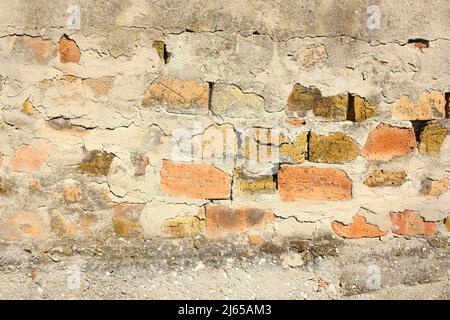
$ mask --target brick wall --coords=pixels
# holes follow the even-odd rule
[[[156,237],[248,237],[252,243],[277,235],[309,237],[331,233],[343,238],[380,238],[450,235],[450,130],[449,23],[446,0],[436,1],[432,7],[419,0],[407,7],[393,1],[376,1],[381,10],[380,25],[371,26],[367,0],[342,3],[325,1],[274,1],[261,3],[261,8],[248,1],[149,1],[97,3],[93,0],[81,2],[78,10],[68,10],[68,1],[1,2],[0,6],[0,239],[7,241],[48,241],[62,239],[102,241],[112,238],[152,239]]]

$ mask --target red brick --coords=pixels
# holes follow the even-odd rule
[[[206,209],[206,225],[207,235],[210,237],[220,237],[232,234],[240,233],[252,228],[260,228],[269,223],[274,223],[275,218],[272,212],[259,209],[249,208],[244,208],[232,209],[222,206],[208,206]]]
[[[425,235],[427,236],[432,235],[437,232],[438,224],[435,222],[426,222],[420,215],[413,211],[409,210],[406,210],[402,212],[391,212],[390,216],[392,225],[393,225],[395,230],[393,231],[395,234],[409,236]]]
[[[338,221],[332,221],[332,228],[335,233],[341,237],[354,239],[357,238],[371,238],[380,237],[386,235],[388,231],[381,231],[378,226],[367,223],[366,218],[363,216],[358,214],[353,217],[353,223],[346,225]]]
[[[413,128],[399,128],[390,126],[386,124],[380,124],[375,129],[370,132],[365,145],[360,153],[370,161],[388,161],[397,156],[402,156],[408,154],[417,144],[414,133]]]
[[[176,163],[164,159],[161,171],[161,186],[164,192],[174,196],[180,196],[184,195],[196,199],[225,199],[230,198],[232,177],[214,166],[209,164],[181,163]]]
[[[285,165],[280,170],[278,174],[278,189],[282,201],[309,200],[350,200],[352,197],[352,182],[344,171],[339,169],[321,168]]]

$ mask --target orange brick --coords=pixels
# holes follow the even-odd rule
[[[207,235],[210,237],[221,237],[230,234],[240,233],[252,228],[260,228],[269,223],[274,223],[275,218],[272,212],[259,209],[249,208],[244,208],[232,209],[222,206],[208,206],[206,209],[206,225]]]
[[[286,123],[289,125],[300,127],[305,125],[306,124],[305,120],[301,119],[290,118],[286,120]]]
[[[344,171],[339,169],[321,168],[283,165],[278,174],[278,189],[282,201],[309,200],[350,200],[352,197],[352,182]]]
[[[181,163],[176,163],[164,159],[161,171],[161,186],[164,192],[174,196],[180,196],[184,195],[196,199],[225,199],[230,198],[232,177],[214,166],[209,164]]]
[[[353,218],[353,223],[346,225],[338,221],[332,221],[332,228],[335,233],[341,237],[354,239],[357,238],[371,238],[380,237],[386,235],[388,231],[381,231],[378,226],[373,225],[368,223],[367,222],[365,217],[357,214]]]
[[[16,212],[10,212],[6,213],[1,217],[0,224],[0,238],[5,240],[14,241],[31,239],[34,240],[42,240],[47,238],[46,228],[44,223],[42,219],[38,214],[30,212],[22,211]]]
[[[169,78],[159,78],[152,82],[144,94],[143,106],[146,107],[154,108],[160,105],[164,106],[169,112],[184,114],[204,114],[208,112],[209,100],[209,83],[192,80],[184,80],[176,78]]]
[[[412,101],[410,97],[406,96],[402,96],[399,100],[394,103],[392,116],[394,120],[430,120],[438,118],[445,118],[445,105],[446,103],[444,94],[438,91],[431,91],[429,92],[424,92],[417,101]]]
[[[425,222],[423,218],[418,214],[410,210],[406,210],[402,212],[391,212],[390,216],[391,222],[395,229],[393,232],[399,235],[411,236],[424,235],[428,236],[432,235],[437,232],[438,224],[435,222]]]
[[[375,129],[370,132],[365,145],[360,153],[370,161],[388,161],[397,156],[402,156],[408,154],[417,144],[414,133],[413,128],[399,128],[390,126],[386,124],[380,124]]]
[[[25,43],[28,48],[30,48],[37,63],[42,64],[43,64],[48,61],[52,54],[53,50],[53,44],[51,40],[44,40],[40,37],[30,37],[26,36],[25,38],[24,36]]]
[[[58,48],[60,60],[61,63],[74,63],[79,64],[81,55],[80,49],[79,48],[75,41],[71,39],[68,36],[64,35],[60,38],[60,40],[58,44]]]
[[[49,145],[47,144],[42,144],[35,148],[27,145],[23,145],[17,148],[10,162],[10,166],[13,171],[33,171],[38,169],[42,167],[47,163],[48,159]]]

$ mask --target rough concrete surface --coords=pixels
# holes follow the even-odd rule
[[[446,0],[427,1],[233,0],[139,0],[35,1],[17,0],[0,2],[0,284],[0,298],[63,299],[141,298],[150,299],[192,298],[285,299],[341,299],[376,298],[449,299],[450,171],[450,2]]]

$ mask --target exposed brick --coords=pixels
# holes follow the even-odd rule
[[[353,98],[354,112],[354,121],[359,122],[363,121],[375,116],[377,112],[378,108],[378,106],[372,104],[367,101],[366,99],[359,96],[354,96]]]
[[[213,206],[206,206],[206,225],[207,235],[210,237],[221,237],[230,234],[243,232],[252,228],[260,228],[264,226],[268,223],[274,223],[275,218],[272,212],[259,209],[245,208],[232,209],[222,206]]]
[[[180,238],[185,237],[190,237],[198,235],[205,227],[205,222],[197,216],[182,216],[164,221],[163,226],[164,232],[172,237]]]
[[[62,214],[58,213],[53,213],[51,217],[50,224],[51,229],[57,236],[62,237],[75,237],[79,232],[77,226],[69,222]]]
[[[364,182],[367,186],[372,187],[388,187],[386,186],[394,187],[402,185],[406,180],[407,175],[405,171],[380,170],[377,169],[370,172],[366,177]]]
[[[127,238],[130,237],[141,237],[143,232],[140,223],[140,215],[145,205],[135,204],[117,204],[113,206],[112,223],[114,230],[115,234],[121,237]]]
[[[8,212],[3,215],[0,220],[0,238],[6,240],[14,241],[31,239],[34,240],[43,240],[47,238],[46,227],[44,222],[42,218],[36,213],[24,211],[19,211],[15,212]]]
[[[427,154],[436,155],[440,150],[446,136],[448,132],[446,127],[439,125],[435,123],[431,123],[426,125],[422,130],[420,137],[419,152],[423,154]]]
[[[91,151],[86,159],[78,165],[78,170],[83,173],[86,173],[96,175],[100,175],[107,176],[112,162],[114,158],[113,154],[96,150]]]
[[[423,49],[425,49],[429,47],[429,41],[424,39],[409,39],[407,43],[408,46],[413,47],[422,51],[423,53]]]
[[[235,169],[234,173],[237,185],[240,191],[244,193],[272,193],[276,191],[276,185],[272,175],[253,176],[255,177],[247,175],[239,169]]]
[[[79,48],[76,42],[68,37],[67,35],[63,35],[60,39],[58,44],[58,48],[60,61],[62,63],[74,63],[79,64],[81,56],[81,53]]]
[[[435,222],[426,222],[420,215],[413,211],[409,210],[406,210],[402,212],[391,212],[390,216],[391,222],[394,227],[393,232],[398,235],[411,236],[424,235],[428,236],[432,235],[437,232],[438,224]]]
[[[298,135],[293,142],[282,142],[280,146],[279,153],[280,151],[280,156],[284,162],[295,163],[301,163],[306,160],[308,145],[307,133],[305,132],[298,134]]]
[[[314,87],[307,88],[299,84],[295,84],[288,98],[287,103],[287,108],[286,110],[289,115],[296,115],[302,117],[306,116],[306,112],[309,110],[313,110],[314,106],[322,99],[322,96],[320,90]]]
[[[313,111],[314,115],[324,118],[331,121],[343,121],[347,119],[348,98],[347,94],[337,95],[328,97],[324,97],[320,103],[314,107]]]
[[[279,145],[284,143],[289,144],[289,146],[285,146],[287,151],[291,149],[294,143],[295,145],[294,150],[292,150],[294,156],[302,156],[294,152],[301,148],[301,142],[300,137],[290,144],[284,136],[277,131],[265,128],[252,128],[252,131],[249,135],[247,132],[241,136],[241,150],[242,154],[245,159],[261,163],[268,163],[278,161],[278,157],[280,153],[281,146]],[[286,156],[290,156],[286,151],[285,153]]]
[[[11,169],[14,171],[23,171],[27,172],[34,171],[46,165],[48,160],[49,146],[47,143],[43,143],[35,148],[28,145],[23,145],[17,148],[10,162]]]
[[[82,198],[82,191],[80,187],[76,186],[64,186],[63,190],[63,194],[65,202],[68,203],[74,203],[79,202]]]
[[[370,132],[365,145],[360,153],[370,161],[388,161],[397,156],[402,156],[408,154],[417,144],[415,138],[414,132],[412,128],[399,128],[390,126],[386,124],[380,124],[375,129]]]
[[[309,200],[350,200],[352,197],[352,182],[344,171],[339,169],[321,168],[283,165],[278,174],[278,188],[282,201]]]
[[[51,40],[45,40],[41,37],[36,36],[28,36],[24,35],[22,36],[12,36],[9,40],[9,47],[13,50],[16,55],[25,58],[27,63],[31,63],[44,64],[48,63],[50,59],[54,56],[54,46]]]
[[[445,98],[444,94],[438,91],[423,92],[417,102],[412,101],[410,97],[406,96],[402,96],[394,103],[392,117],[396,120],[430,120],[445,117]]]
[[[422,188],[421,192],[427,196],[438,197],[449,189],[449,177],[445,177],[438,181],[435,181],[431,179],[425,179],[422,183]]]
[[[323,97],[319,89],[312,87],[305,87],[299,84],[295,84],[287,102],[287,107],[286,112],[290,115],[295,115],[303,118],[308,110],[313,110],[314,115],[330,120],[337,121],[342,121],[346,120],[347,116],[348,98],[347,94],[325,97]]]
[[[356,159],[359,154],[359,146],[353,139],[341,132],[337,132],[326,136],[318,135],[311,132],[309,142],[309,155],[308,159],[313,162],[338,163],[350,162]]]
[[[346,225],[338,221],[332,221],[332,228],[336,234],[340,236],[340,237],[353,239],[358,238],[371,238],[380,237],[386,235],[389,231],[381,231],[378,226],[367,223],[366,218],[363,216],[358,214],[353,217],[353,223]]]
[[[103,96],[107,95],[111,88],[114,80],[114,78],[110,76],[106,76],[95,79],[82,79],[82,81],[83,85],[87,85],[92,91],[93,92],[95,97]]]
[[[185,163],[176,163],[164,159],[161,171],[161,186],[164,192],[174,196],[179,196],[184,195],[191,198],[202,199],[225,199],[230,198],[232,177],[214,166],[209,164]]]
[[[286,120],[286,123],[289,125],[299,127],[304,126],[306,124],[305,120],[301,119],[290,118]]]
[[[214,84],[211,96],[211,110],[216,114],[228,117],[242,117],[246,118],[251,117],[258,117],[264,109],[264,99],[260,96],[254,93],[243,92],[239,87],[229,84]]]
[[[36,62],[39,64],[43,64],[47,62],[51,58],[53,51],[53,44],[51,40],[45,40],[40,37],[31,37],[25,36],[24,38],[25,44],[26,44],[28,48],[30,48],[32,52]]]
[[[144,107],[148,107],[154,109],[158,107],[163,107],[169,112],[184,114],[205,114],[208,112],[209,104],[209,87],[208,83],[192,80],[183,80],[176,78],[169,77],[167,78],[158,78],[152,82],[144,94],[144,98],[142,104]]]

